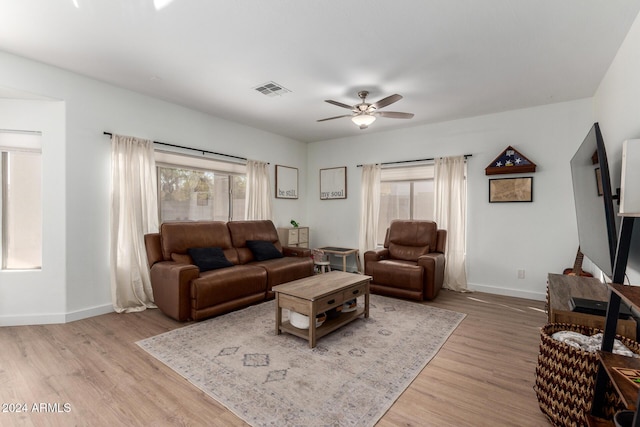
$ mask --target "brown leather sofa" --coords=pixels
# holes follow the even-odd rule
[[[438,230],[434,221],[393,220],[388,228],[383,248],[368,251],[364,253],[365,274],[371,276],[370,291],[377,294],[417,300],[431,300],[435,298],[442,287],[444,279],[446,230]]]
[[[199,221],[162,223],[160,232],[144,235],[155,303],[164,314],[179,321],[200,320],[273,298],[272,286],[313,275],[313,263],[309,249],[284,247],[280,244],[275,226],[271,221],[239,221],[233,222]],[[203,271],[194,264],[199,263],[204,270],[206,266],[197,257],[197,248],[216,249],[217,260],[222,260],[222,266],[216,265],[212,270]],[[269,254],[278,257],[258,261],[249,246],[270,241]],[[266,257],[256,252],[261,259]]]

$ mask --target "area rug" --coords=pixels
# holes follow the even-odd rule
[[[372,426],[376,423],[433,357],[464,318],[464,314],[407,301],[371,295],[369,319],[359,318],[328,335],[319,339],[315,348],[310,349],[306,340],[287,334],[275,335],[275,309],[274,300],[142,340],[136,344],[185,378],[252,426]]]

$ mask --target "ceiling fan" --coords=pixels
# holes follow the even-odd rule
[[[343,115],[317,120],[319,122],[346,117],[351,117],[351,120],[362,129],[365,129],[376,120],[376,117],[381,117],[409,119],[415,115],[412,113],[381,111],[377,110],[396,102],[403,98],[400,94],[391,95],[371,104],[366,102],[366,98],[370,93],[367,91],[360,91],[357,95],[361,98],[362,102],[353,106],[348,105],[337,101],[329,100],[325,100],[325,102],[344,108],[351,110],[352,114]]]

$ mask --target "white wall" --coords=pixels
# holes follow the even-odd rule
[[[35,101],[16,112],[18,119],[52,122],[56,137],[52,143],[43,139],[45,210],[44,262],[42,274],[31,272],[2,273],[0,277],[0,324],[48,323],[68,321],[110,311],[109,258],[110,142],[104,131],[140,137],[271,162],[272,183],[275,163],[306,170],[306,145],[290,139],[220,119],[22,58],[0,52],[0,86],[65,101],[55,103],[54,115],[44,111]],[[274,199],[274,221],[277,226],[286,226],[292,217],[303,223],[307,222],[305,196],[303,192],[298,200]],[[5,108],[12,110],[20,101],[4,100]],[[306,188],[306,177],[303,172],[300,176],[300,188]],[[33,284],[25,288],[26,281]],[[46,225],[54,221],[54,226]]]
[[[66,273],[66,254],[64,250],[66,240],[65,229],[65,149],[64,102],[30,100],[12,101],[0,98],[0,129],[9,130],[29,130],[42,132],[42,169],[43,175],[42,190],[43,222],[43,241],[52,243],[45,246],[42,255],[42,269],[26,271],[0,271],[0,325],[32,323],[35,317],[38,323],[47,323],[59,321],[61,313],[66,313],[65,285]]]
[[[467,262],[469,287],[473,289],[528,298],[545,299],[547,273],[573,266],[578,245],[573,203],[569,161],[593,123],[591,99],[519,110],[389,132],[365,134],[357,137],[312,143],[308,155],[308,206],[313,245],[331,245],[357,247],[358,241],[360,190],[360,164],[417,159],[452,155],[473,154],[468,160],[468,235]],[[484,168],[510,144],[537,165],[536,173],[501,177],[533,176],[533,203],[488,203],[488,179],[501,176],[485,176]],[[319,201],[318,192],[318,169],[347,165],[348,195],[346,200]],[[517,279],[518,269],[525,269],[525,279]]]
[[[626,37],[608,71],[601,83],[594,97],[595,116],[600,125],[607,151],[610,167],[611,178],[614,189],[620,186],[621,161],[622,157],[622,144],[624,140],[640,138],[640,68],[640,16],[638,16]],[[640,284],[640,229],[640,224],[636,224],[634,233],[635,249],[630,255],[631,266],[627,271],[631,283],[636,285]]]
[[[544,299],[546,275],[572,265],[578,247],[568,162],[594,120],[600,122],[607,145],[614,185],[618,183],[622,140],[640,137],[640,119],[636,118],[640,105],[640,25],[638,17],[594,98],[424,126],[310,144],[305,144],[193,111],[0,51],[0,86],[57,100],[0,101],[0,127],[23,126],[43,130],[44,232],[43,268],[41,272],[0,272],[0,325],[68,321],[111,310],[108,267],[110,143],[102,131],[124,134],[269,161],[273,175],[274,164],[300,168],[299,200],[274,199],[274,219],[277,226],[286,226],[292,218],[311,227],[312,246],[333,245],[358,247],[360,172],[357,164],[451,155],[473,154],[469,160],[468,275],[471,288],[516,296]],[[510,144],[538,165],[534,178],[534,203],[488,204],[488,180],[483,168]],[[344,200],[319,201],[319,168],[348,166],[348,198]],[[519,268],[526,270],[526,279],[516,279]]]

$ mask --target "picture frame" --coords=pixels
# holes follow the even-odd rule
[[[320,169],[320,200],[347,199],[347,168],[346,167],[339,167]]]
[[[599,196],[603,196],[603,186],[601,172],[599,167],[595,169],[595,175],[596,183],[597,195]]]
[[[533,183],[533,177],[519,177],[517,178],[509,178],[489,179],[489,202],[492,203],[519,202],[533,202],[533,193],[532,189]]]
[[[276,192],[275,197],[283,199],[298,199],[298,168],[279,165],[275,165],[275,182]]]

